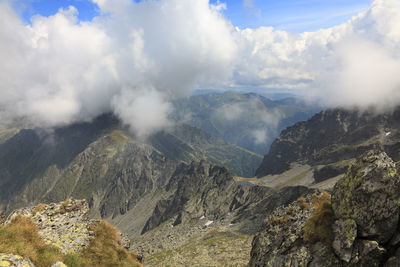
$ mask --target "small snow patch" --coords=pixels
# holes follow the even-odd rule
[[[204,214],[200,219],[201,220],[205,218]]]
[[[214,222],[212,221],[210,221],[210,220],[206,222],[205,225],[206,226],[208,226]]]
[[[387,132],[386,135],[387,136],[391,134],[391,132]]]

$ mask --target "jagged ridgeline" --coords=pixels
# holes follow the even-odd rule
[[[271,146],[270,150],[255,174],[261,179],[261,183],[270,186],[276,186],[280,184],[299,184],[308,185],[315,184],[332,187],[339,178],[343,175],[358,156],[373,148],[381,148],[397,163],[400,159],[399,155],[400,143],[400,109],[398,108],[392,112],[384,114],[378,114],[374,112],[365,112],[349,111],[341,109],[334,109],[320,112],[307,121],[297,123],[284,130]]]
[[[120,213],[124,213],[138,201],[142,195],[158,188],[162,188],[178,163],[204,158],[216,164],[227,167],[233,174],[251,176],[261,160],[260,156],[188,125],[180,125],[168,132],[162,132],[150,137],[146,143],[141,142],[132,137],[127,130],[120,126],[119,121],[111,115],[104,115],[89,123],[81,123],[50,130],[36,129],[6,130],[2,131],[2,142],[0,146],[0,206],[9,212],[14,208],[40,202],[60,201],[68,197],[91,199],[91,204],[95,205],[102,216],[112,216]]]
[[[172,102],[174,106],[172,117],[178,120],[202,129],[234,144],[256,153],[265,154],[268,150],[270,145],[283,129],[299,121],[305,120],[321,110],[300,100],[292,97],[273,100],[255,93],[241,93],[229,92],[199,94]]]

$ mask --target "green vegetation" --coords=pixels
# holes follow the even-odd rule
[[[45,244],[43,240],[40,236],[38,227],[28,218],[21,216],[17,216],[11,223],[4,227],[0,225],[0,250],[2,253],[13,254],[28,258],[38,267],[48,267],[58,261],[63,261],[67,266],[72,267],[97,266],[100,267],[117,266],[138,267],[142,266],[137,260],[137,256],[133,253],[120,246],[120,237],[116,228],[104,221],[102,221],[91,229],[94,233],[95,237],[90,243],[88,247],[83,250],[80,254],[70,254],[64,255],[58,248]]]
[[[323,191],[319,197],[315,192],[312,196],[312,202],[310,206],[306,203],[299,199],[302,204],[304,208],[309,208],[313,210],[313,214],[309,217],[305,224],[303,229],[304,231],[303,237],[304,241],[311,243],[322,242],[331,245],[333,238],[332,225],[334,221],[333,214],[329,192]]]

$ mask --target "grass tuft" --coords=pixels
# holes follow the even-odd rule
[[[69,199],[65,200],[67,201],[62,202],[60,207],[56,212],[56,214],[64,214],[68,212],[77,211],[82,209],[83,208],[79,205],[75,203],[74,204],[70,206],[71,200]]]
[[[136,254],[130,252],[126,249],[121,247],[121,241],[117,229],[107,222],[106,221],[102,221],[95,226],[93,230],[95,234],[95,238],[91,242],[87,248],[82,251],[81,257],[86,264],[85,266],[94,266],[103,267],[110,266],[121,266],[138,267],[143,266],[138,262]]]
[[[312,196],[312,203],[310,208],[313,210],[313,214],[309,217],[304,226],[303,231],[304,231],[303,236],[304,241],[311,243],[322,242],[328,245],[332,243],[333,238],[332,225],[334,221],[333,212],[331,204],[330,194],[324,190],[320,196],[314,193]]]
[[[38,267],[49,267],[53,264],[58,261],[64,262],[68,267],[82,267],[89,266],[104,267],[112,266],[141,267],[142,265],[137,259],[136,254],[130,252],[126,249],[121,247],[121,241],[117,229],[105,221],[101,221],[91,229],[94,233],[95,237],[81,253],[77,254],[62,254],[58,248],[45,244],[43,240],[40,236],[38,227],[31,219],[22,216],[18,216],[5,227],[0,226],[0,251],[3,253],[18,255],[29,259]]]
[[[56,248],[45,244],[39,235],[37,226],[30,219],[20,216],[18,216],[10,223],[6,227],[0,226],[0,251],[3,253],[19,255],[30,259],[36,266],[41,267],[51,266],[54,263],[58,261],[62,261],[64,257],[60,251]]]

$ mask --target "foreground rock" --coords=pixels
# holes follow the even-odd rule
[[[42,204],[32,207],[19,209],[13,212],[8,218],[5,223],[6,226],[9,223],[16,217],[20,215],[30,218],[39,227],[39,232],[46,244],[52,245],[59,248],[64,253],[76,253],[80,251],[89,244],[90,240],[94,237],[93,232],[89,230],[90,226],[98,222],[88,218],[87,213],[89,209],[88,204],[85,200],[68,200],[60,203]]]
[[[30,260],[17,255],[0,253],[0,267],[34,267],[33,263]]]
[[[297,201],[286,207],[279,208],[271,214],[253,240],[251,255],[250,266],[400,266],[400,244],[399,221],[400,179],[394,163],[384,152],[371,151],[366,153],[351,166],[345,177],[338,181],[329,200],[329,194],[325,192],[313,195]]]
[[[384,153],[379,153],[371,151],[364,156],[357,160],[357,162],[351,166],[346,176],[335,185],[332,197],[332,205],[336,218],[351,219],[357,224],[359,236],[364,238],[373,239],[381,243],[386,243],[394,233],[398,224],[399,212],[399,207],[400,177],[397,175],[395,165],[391,159]]]

